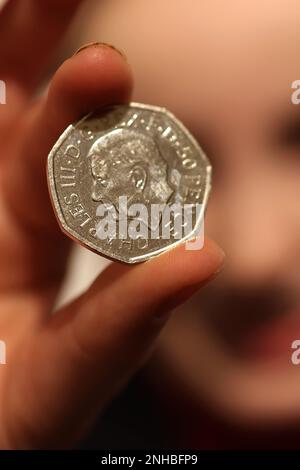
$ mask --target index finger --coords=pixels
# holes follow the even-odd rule
[[[6,273],[5,282],[15,285],[16,283],[24,285],[24,280],[19,274],[30,276],[26,284],[35,285],[55,271],[56,278],[58,262],[64,259],[65,247],[64,242],[66,238],[61,234],[52,209],[47,188],[46,173],[46,159],[49,151],[65,127],[93,109],[106,105],[120,103],[128,101],[132,86],[132,77],[130,67],[121,54],[114,49],[105,45],[92,45],[64,62],[53,78],[47,98],[34,109],[25,126],[21,131],[16,131],[17,148],[11,158],[6,158],[2,185],[7,213],[4,230],[0,232],[0,248],[2,267]],[[23,266],[28,267],[25,274]]]
[[[53,54],[64,33],[69,25],[77,9],[82,0],[9,0],[0,13],[0,29],[1,33],[0,50],[1,78],[7,81],[16,84],[26,91],[30,91],[37,85],[46,66],[49,61],[49,57]]]

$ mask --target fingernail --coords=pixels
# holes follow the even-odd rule
[[[183,288],[178,292],[170,299],[167,300],[161,308],[161,312],[155,316],[162,320],[167,320],[171,315],[173,310],[178,307],[185,302],[197,292],[203,284],[196,285],[188,286]]]
[[[118,53],[127,61],[127,58],[124,52],[119,49],[115,46],[111,44],[103,42],[91,42],[81,46],[79,49],[77,49],[73,55],[76,55],[82,51],[88,48],[93,47],[106,47],[111,49],[117,52]]]
[[[208,283],[217,277],[221,271],[222,271],[224,266],[224,263],[225,253],[222,259],[221,263],[217,270],[208,277],[204,282],[204,284]]]
[[[221,270],[222,268],[222,266],[226,257],[226,255],[223,249],[218,245],[217,244],[217,248],[219,253],[220,258],[221,268],[218,269]]]
[[[166,322],[172,314],[173,310],[178,307],[184,303],[190,298],[199,290],[207,284],[214,280],[223,269],[224,263],[225,254],[223,250],[219,246],[218,254],[220,258],[220,264],[216,270],[208,277],[203,281],[194,285],[187,286],[183,288],[179,291],[170,299],[166,300],[163,305],[160,305],[159,312],[153,316],[159,321],[162,322]]]

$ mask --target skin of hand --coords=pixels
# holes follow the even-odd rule
[[[1,40],[0,45],[1,79],[5,80],[7,88],[7,104],[0,107],[1,181],[0,241],[0,335],[7,348],[7,363],[0,366],[0,447],[8,449],[39,448],[60,448],[72,446],[92,423],[95,417],[128,380],[148,356],[160,331],[169,317],[168,312],[197,290],[219,270],[224,258],[222,250],[207,238],[201,251],[187,251],[183,245],[143,264],[130,266],[113,263],[99,276],[85,293],[53,315],[53,305],[64,276],[69,250],[69,241],[59,230],[48,196],[45,167],[48,152],[66,126],[91,110],[107,104],[128,102],[132,88],[132,73],[124,57],[111,47],[100,45],[85,48],[65,61],[54,74],[46,97],[34,98],[34,94],[40,84],[47,65],[80,2],[75,0],[19,1],[11,0],[0,13]]]
[[[184,122],[203,147],[213,165],[213,188],[205,221],[205,229],[226,251],[226,269],[189,302],[177,309],[159,338],[151,363],[157,358],[152,368],[154,378],[158,366],[163,367],[158,386],[163,389],[162,378],[170,388],[170,375],[191,397],[200,411],[209,410],[220,418],[219,447],[223,449],[225,432],[222,423],[236,428],[228,448],[237,446],[243,429],[244,445],[271,447],[299,446],[300,401],[300,369],[291,359],[296,350],[291,345],[300,337],[300,206],[299,202],[300,158],[300,106],[292,103],[292,83],[300,77],[300,4],[298,0],[246,0],[242,1],[196,0],[108,0],[101,2],[94,0],[87,4],[85,23],[79,18],[83,27],[80,42],[104,40],[120,46],[127,53],[134,71],[135,81],[133,100],[161,105],[169,109]],[[195,428],[203,429],[202,415],[193,417]],[[249,444],[249,432],[257,442]]]

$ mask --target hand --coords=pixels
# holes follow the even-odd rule
[[[212,241],[206,240],[204,250],[188,251],[182,246],[143,264],[132,266],[113,263],[99,276],[88,290],[73,302],[51,316],[53,305],[64,276],[70,242],[59,230],[48,196],[45,170],[47,154],[58,137],[68,124],[75,121],[89,111],[107,104],[127,102],[132,88],[132,77],[129,65],[117,51],[105,45],[87,47],[64,62],[52,78],[47,96],[33,100],[33,93],[40,84],[43,72],[80,0],[35,0],[17,1],[11,0],[0,14],[0,48],[1,78],[7,84],[7,104],[0,107],[1,181],[0,240],[0,339],[7,343],[7,365],[0,365],[0,448],[45,448],[70,446],[80,438],[97,414],[121,388],[147,357],[159,332],[168,318],[167,312],[196,290],[218,270],[223,258],[222,252]]]

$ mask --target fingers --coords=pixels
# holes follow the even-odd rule
[[[43,422],[47,422],[48,438],[58,435],[55,430],[59,428],[59,437],[65,445],[71,442],[114,395],[146,358],[167,318],[166,314],[170,304],[177,305],[188,295],[202,286],[220,267],[224,256],[220,249],[210,240],[206,240],[204,247],[201,251],[187,251],[183,245],[143,264],[132,266],[113,264],[97,279],[88,292],[57,314],[45,328],[31,353],[34,360],[32,367],[34,371],[33,388],[28,390],[28,396],[35,396],[34,409],[42,405],[43,413]],[[33,406],[26,398],[27,412]],[[58,445],[55,441],[46,440],[47,445]],[[39,428],[40,435],[43,435],[43,429]]]
[[[17,187],[32,209],[29,217],[37,217],[38,225],[52,225],[53,220],[52,211],[49,211],[49,198],[45,176],[46,158],[49,151],[63,130],[71,123],[77,120],[85,114],[90,111],[108,104],[126,102],[129,98],[132,86],[132,78],[130,68],[122,56],[113,48],[101,45],[86,48],[65,62],[58,70],[51,82],[47,99],[33,110],[24,129],[19,152],[16,158],[10,165],[8,171],[14,174],[13,181],[7,187],[7,193],[12,201],[19,207],[18,198],[14,197]]]
[[[1,12],[0,17],[0,29],[1,33],[0,50],[1,76],[2,79],[16,83],[27,91],[33,89],[39,81],[43,72],[70,22],[77,8],[81,2],[80,0],[9,0]]]
[[[5,223],[5,230],[0,235],[0,253],[2,252],[2,265],[11,284],[15,281],[24,284],[22,266],[31,267],[32,272],[26,271],[32,285],[36,280],[51,276],[51,264],[56,269],[66,250],[61,241],[66,238],[61,235],[50,202],[46,178],[46,164],[47,154],[63,130],[70,124],[89,111],[107,104],[126,102],[129,98],[132,86],[132,78],[129,66],[122,56],[115,50],[107,46],[93,46],[83,50],[66,61],[56,73],[51,83],[47,99],[36,105],[20,130],[16,129],[16,137],[12,142],[13,154],[5,163],[2,186],[9,219]]]
[[[157,319],[160,327],[166,311],[178,304],[183,298],[199,288],[199,284],[203,283],[219,269],[224,257],[223,253],[213,241],[206,240],[205,248],[197,252],[196,256],[190,251],[186,250],[184,245],[152,260],[132,268],[125,265],[112,264],[107,269],[91,287],[70,324],[75,338],[85,352],[92,358],[99,352],[98,347],[104,331],[106,330],[105,340],[110,343],[108,334],[113,325],[114,335],[118,332],[130,334],[129,348],[139,346],[141,338],[140,333],[145,327],[148,332],[149,326],[152,322],[156,329]],[[119,347],[117,341],[114,347]]]
[[[21,148],[14,163],[9,166],[14,175],[13,184],[24,197],[33,210],[27,215],[32,218],[31,223],[37,222],[39,226],[52,226],[54,218],[49,210],[45,211],[45,202],[48,209],[49,199],[45,175],[46,159],[49,151],[63,130],[71,123],[77,120],[88,112],[108,104],[125,102],[129,100],[132,86],[132,78],[129,66],[122,56],[113,48],[103,45],[94,45],[83,50],[65,62],[55,75],[51,83],[47,99],[33,111],[24,130],[24,137],[21,141]],[[12,201],[16,202],[19,208],[18,199],[14,197],[11,182],[8,191]]]

